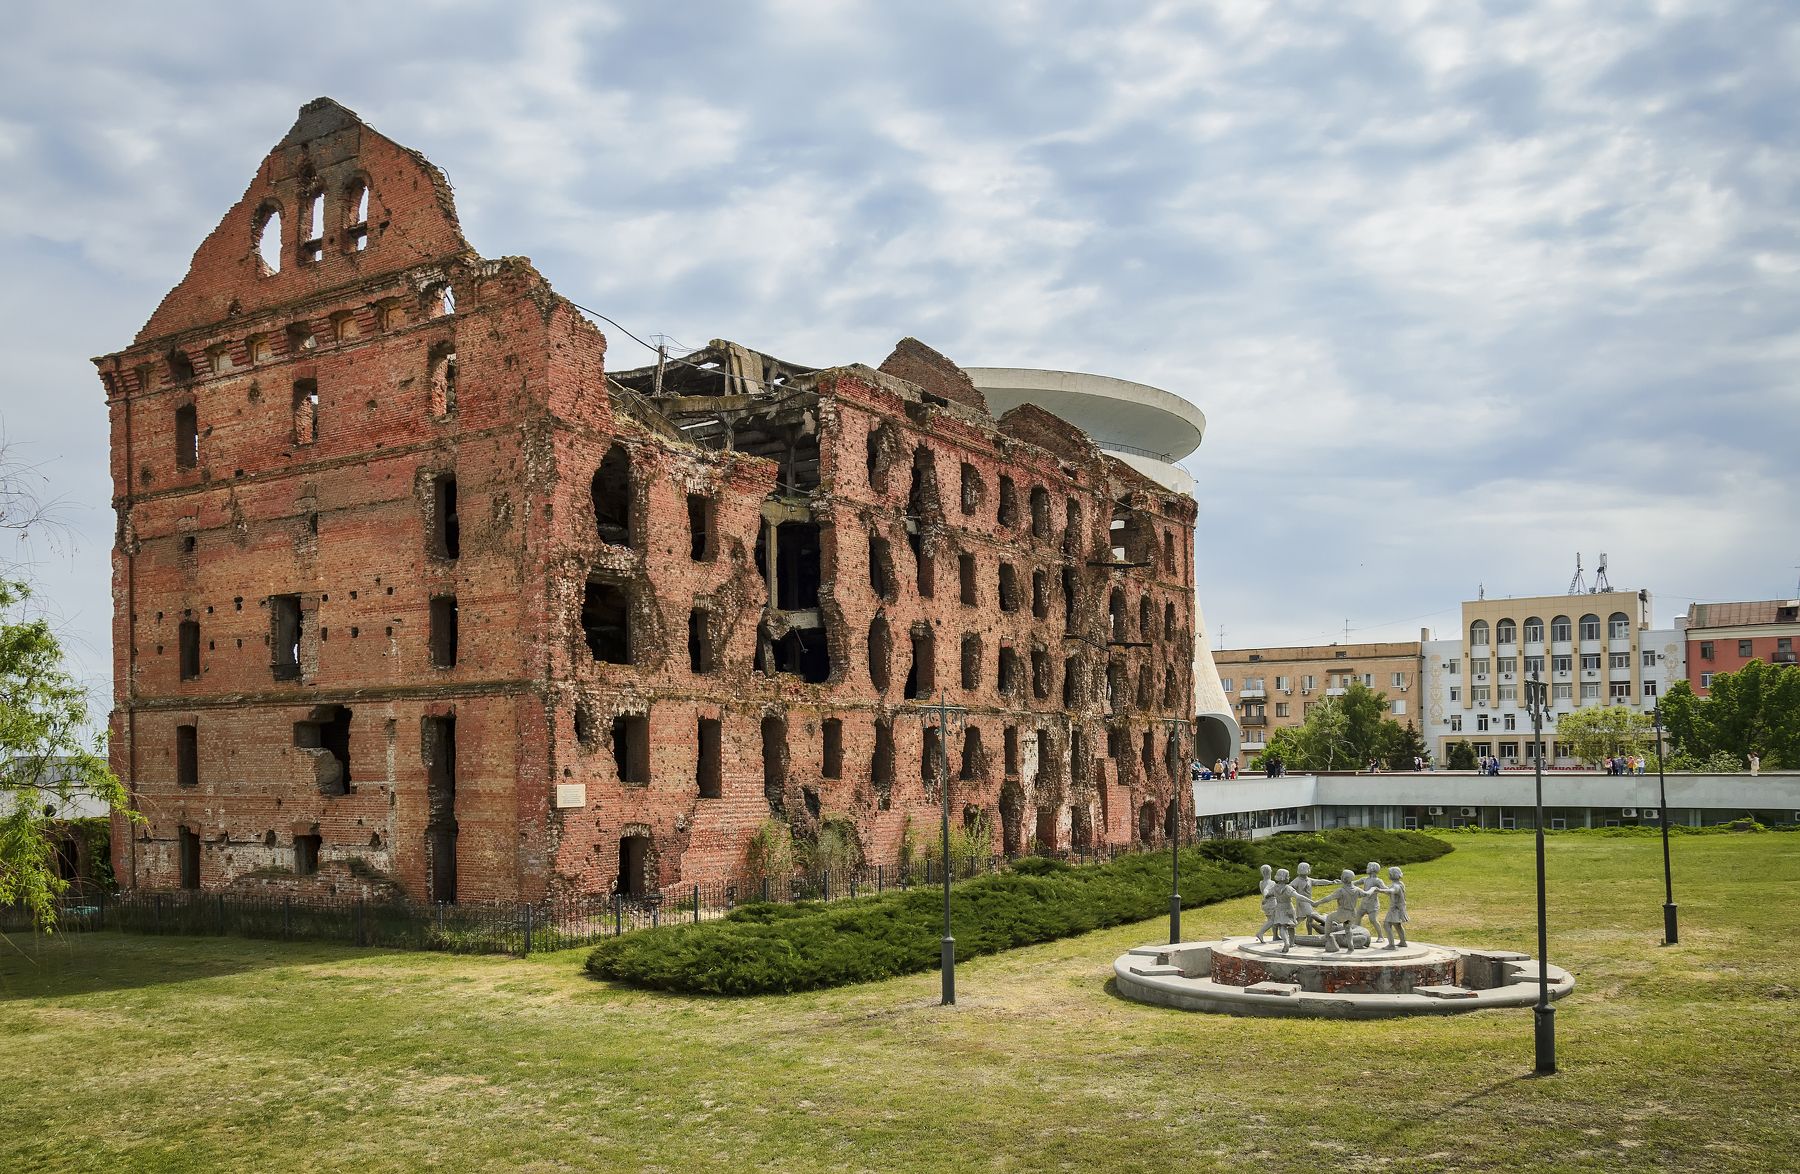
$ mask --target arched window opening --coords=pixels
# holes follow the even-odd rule
[[[1523,641],[1527,644],[1541,644],[1544,639],[1544,625],[1541,617],[1529,617],[1523,622],[1522,629]]]
[[[624,445],[616,443],[610,446],[592,480],[590,489],[597,533],[604,543],[622,546],[631,546],[631,459]]]
[[[1001,611],[1008,613],[1018,610],[1019,604],[1019,593],[1016,569],[1012,563],[1002,562],[999,567],[998,582],[998,598]]]
[[[902,696],[910,700],[929,700],[935,691],[935,636],[930,629],[922,626],[914,631],[911,638],[912,661]]]
[[[1111,640],[1115,643],[1123,643],[1128,640],[1125,596],[1121,588],[1113,588],[1110,594],[1109,609],[1111,625]]]
[[[455,559],[460,556],[460,521],[456,479],[454,475],[446,473],[435,476],[431,482],[430,551],[436,558]]]
[[[1118,712],[1124,708],[1128,695],[1126,666],[1116,659],[1108,663],[1106,678],[1106,700],[1109,711]]]
[[[1163,634],[1165,639],[1174,639],[1176,632],[1176,610],[1172,601],[1164,603]]]
[[[1019,504],[1016,484],[1010,476],[1002,474],[999,479],[998,504],[996,519],[999,526],[1009,528],[1017,527],[1019,520]]]
[[[299,247],[299,257],[302,264],[316,263],[322,260],[325,234],[325,197],[322,190],[311,194],[305,205],[306,217],[301,233],[303,239]]]
[[[446,283],[431,286],[425,292],[425,313],[427,318],[434,319],[450,315],[455,312],[455,298],[451,286]]]
[[[1598,616],[1590,613],[1582,617],[1580,621],[1580,639],[1584,641],[1593,640],[1599,640],[1601,635],[1601,623]]]
[[[884,717],[875,719],[874,740],[870,766],[871,786],[875,796],[877,810],[891,810],[894,775],[895,753],[892,720]]]
[[[1148,709],[1151,704],[1153,692],[1153,671],[1150,665],[1144,664],[1139,666],[1136,688],[1136,704],[1141,709]]]
[[[1516,644],[1517,629],[1514,621],[1509,618],[1504,618],[1497,622],[1495,629],[1495,639],[1497,645],[1511,645]]]
[[[883,601],[892,602],[897,599],[897,584],[889,541],[871,530],[868,543],[868,563],[870,587],[875,597]]]
[[[960,465],[960,507],[964,515],[974,515],[979,507],[985,495],[985,486],[982,478],[973,465],[965,462]]]
[[[787,727],[783,717],[771,714],[761,720],[761,744],[765,798],[776,815],[784,813],[788,767]]]
[[[281,213],[278,205],[266,204],[259,208],[253,226],[254,249],[260,261],[261,271],[264,276],[278,274],[281,269]]]
[[[1139,639],[1145,642],[1149,642],[1155,634],[1154,620],[1154,608],[1151,600],[1147,595],[1140,598],[1139,613]]]
[[[1551,642],[1569,643],[1572,639],[1573,627],[1570,618],[1562,614],[1553,618],[1551,622]]]
[[[1082,547],[1083,513],[1081,502],[1072,496],[1066,499],[1066,520],[1064,538],[1064,551],[1071,554],[1079,553]]]
[[[979,688],[983,649],[982,641],[979,635],[971,633],[963,636],[961,644],[961,686],[964,691],[972,691]]]
[[[344,228],[343,247],[346,252],[363,252],[368,246],[368,221],[370,190],[367,182],[359,177],[351,180],[344,189],[343,203],[345,224]]]
[[[1070,656],[1065,659],[1063,670],[1063,704],[1067,707],[1075,706],[1084,700],[1081,677],[1081,664],[1078,656]]]
[[[1472,647],[1486,647],[1489,643],[1490,628],[1486,620],[1477,620],[1470,623],[1469,642]]]
[[[985,756],[983,751],[981,730],[977,727],[970,726],[965,729],[960,763],[959,778],[963,780],[973,780],[981,778],[985,773]]]
[[[1040,540],[1048,540],[1050,536],[1049,494],[1043,487],[1039,486],[1031,490],[1029,499],[1030,503],[1031,525],[1033,536]]]
[[[1615,612],[1609,617],[1608,626],[1609,638],[1613,640],[1628,639],[1630,634],[1630,619],[1625,613]]]
[[[1032,573],[1032,610],[1034,618],[1041,620],[1048,619],[1050,610],[1048,578],[1045,572],[1040,569]]]

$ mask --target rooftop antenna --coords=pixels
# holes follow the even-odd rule
[[[1478,601],[1485,601],[1485,584],[1478,584]]]
[[[1601,552],[1595,578],[1595,584],[1593,588],[1593,593],[1611,592],[1612,588],[1608,582],[1606,569],[1607,555]]]
[[[1581,557],[1578,552],[1576,556],[1576,569],[1568,589],[1568,594],[1574,595],[1583,594],[1586,588],[1584,575],[1581,563]]]

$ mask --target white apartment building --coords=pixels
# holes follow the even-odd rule
[[[1607,591],[1580,594],[1464,601],[1458,637],[1427,640],[1421,646],[1424,698],[1422,731],[1437,763],[1445,763],[1449,746],[1466,738],[1477,755],[1497,756],[1506,765],[1527,766],[1533,750],[1532,726],[1523,683],[1536,677],[1550,685],[1550,702],[1541,749],[1547,765],[1567,767],[1578,765],[1555,735],[1555,719],[1585,706],[1622,705],[1648,714],[1671,683],[1685,678],[1684,621],[1666,629],[1651,629],[1648,591]]]

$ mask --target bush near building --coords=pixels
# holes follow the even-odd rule
[[[870,981],[931,969],[939,963],[942,928],[942,891],[928,887],[843,904],[749,905],[716,922],[633,933],[605,942],[590,953],[585,966],[593,976],[660,990],[737,995],[784,993]],[[961,959],[1157,917],[1168,910],[1170,858],[1162,853],[1140,853],[1102,865],[1075,867],[1047,858],[1023,858],[1007,872],[956,885],[951,925]],[[1256,841],[1207,842],[1180,853],[1180,888],[1185,908],[1256,892],[1261,864],[1290,868],[1309,860],[1316,876],[1331,877],[1347,867],[1360,872],[1369,860],[1408,865],[1450,852],[1450,845],[1423,834],[1358,828],[1314,834],[1283,834]]]

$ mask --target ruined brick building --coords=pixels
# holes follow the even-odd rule
[[[968,710],[949,757],[955,811],[989,818],[1000,850],[1078,850],[1159,840],[1189,773],[1193,645],[1193,500],[1149,482],[1058,418],[1026,404],[995,420],[963,371],[911,339],[880,365],[808,370],[724,341],[655,369],[607,373],[602,333],[521,258],[481,259],[461,236],[448,182],[432,164],[323,98],[308,105],[130,346],[96,361],[109,403],[116,507],[114,765],[149,822],[115,835],[118,876],[139,886],[264,884],[469,901],[648,889],[738,874],[751,833],[773,815],[805,835],[826,820],[844,821],[867,862],[893,861],[908,822],[924,833],[937,822],[934,697]]]

